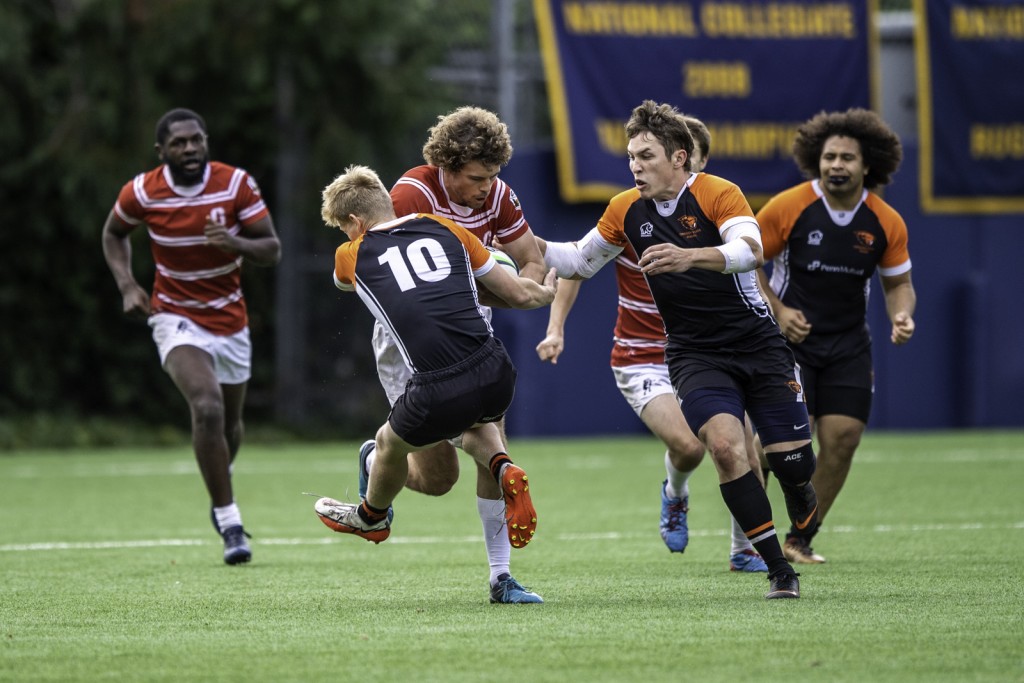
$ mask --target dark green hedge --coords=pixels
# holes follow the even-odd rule
[[[14,0],[0,3],[0,249],[0,438],[43,420],[50,432],[98,417],[188,429],[184,403],[160,368],[146,325],[122,318],[119,296],[102,257],[100,230],[121,185],[139,172],[156,166],[153,125],[163,112],[175,106],[193,107],[207,118],[213,157],[245,168],[257,178],[276,219],[287,211],[306,242],[323,239],[319,210],[320,189],[349,163],[367,163],[389,178],[420,161],[420,146],[436,115],[455,106],[448,88],[431,79],[429,70],[462,41],[479,40],[489,31],[489,4],[465,0],[375,0],[371,2],[303,2],[299,0],[97,0],[89,2]],[[256,350],[250,418],[269,413],[274,334],[275,271],[248,267],[245,278]],[[136,232],[136,277],[148,287],[153,277],[146,235]],[[281,206],[280,187],[293,187],[292,206]]]

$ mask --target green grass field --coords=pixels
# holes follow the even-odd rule
[[[663,450],[653,438],[513,441],[513,456],[529,473],[540,523],[534,543],[512,553],[515,576],[545,596],[545,605],[491,606],[470,461],[463,457],[463,477],[450,495],[433,499],[406,491],[398,497],[392,537],[380,546],[332,533],[316,519],[308,492],[351,498],[356,495],[356,443],[284,446],[246,444],[235,469],[236,493],[254,544],[252,564],[228,568],[208,519],[208,503],[189,449],[20,452],[0,456],[0,681],[587,681],[900,681],[1024,681],[1024,433],[945,432],[920,434],[868,433],[849,481],[814,545],[830,562],[801,569],[802,600],[765,602],[766,578],[727,572],[728,518],[709,459],[691,479],[690,545],[684,555],[670,555],[657,533]],[[777,522],[786,516],[776,484],[770,490]]]

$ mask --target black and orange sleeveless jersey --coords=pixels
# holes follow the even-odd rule
[[[757,347],[763,335],[781,335],[758,289],[754,273],[725,274],[701,269],[692,269],[684,273],[670,273],[648,276],[646,280],[664,323],[669,345],[685,349],[715,350],[728,349],[747,350]],[[620,245],[630,244],[638,255],[655,244],[670,243],[685,248],[715,247],[723,244],[720,231],[739,221],[754,222],[753,213],[737,185],[719,177],[702,173],[691,176],[672,213],[665,217],[658,212],[658,204],[670,207],[671,203],[642,200],[637,189],[627,190],[613,198],[598,224],[600,235],[610,243]]]
[[[769,284],[785,305],[801,310],[812,326],[811,336],[866,330],[866,313],[870,281],[877,267],[882,275],[899,275],[910,270],[907,229],[904,221],[896,211],[875,194],[865,191],[860,203],[853,211],[841,212],[831,211],[816,180],[802,183],[773,197],[756,215],[761,227],[765,261],[772,260],[773,268]]]
[[[468,230],[440,217],[424,214],[413,214],[376,226],[355,240],[341,245],[336,251],[334,279],[339,289],[357,292],[370,311],[391,335],[409,367],[415,372],[431,372],[452,366],[479,349],[492,335],[490,324],[483,316],[478,304],[475,277],[486,274],[495,264],[490,254]]]

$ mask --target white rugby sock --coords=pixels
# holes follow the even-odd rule
[[[499,575],[511,573],[509,567],[510,561],[511,546],[505,526],[505,519],[506,507],[503,499],[493,500],[477,497],[478,512],[482,523],[484,539],[490,570],[490,584],[495,584]]]
[[[676,469],[672,464],[668,451],[666,451],[664,459],[667,477],[667,483],[665,489],[669,497],[684,498],[688,495],[688,490],[687,481],[694,470],[686,471],[681,471]]]
[[[240,511],[236,503],[234,502],[226,506],[218,507],[213,507],[213,512],[218,528],[221,532],[234,526],[242,526],[242,521]]]
[[[367,475],[371,471],[372,465],[375,460],[376,452],[376,447],[374,446],[370,451],[365,460]]]
[[[731,523],[731,556],[746,550],[752,550],[753,546],[735,518],[730,515]]]

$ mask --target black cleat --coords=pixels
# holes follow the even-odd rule
[[[788,514],[792,524],[794,534],[810,539],[817,532],[819,524],[818,503],[815,489],[809,481],[799,487],[780,482],[780,487],[784,495]]]
[[[783,572],[769,577],[770,587],[769,591],[765,596],[766,599],[795,599],[800,597],[798,574],[791,572]]]
[[[252,556],[251,550],[247,542],[249,534],[245,532],[242,526],[233,526],[225,530],[222,534],[224,541],[224,562],[230,565],[234,565],[249,562]]]

